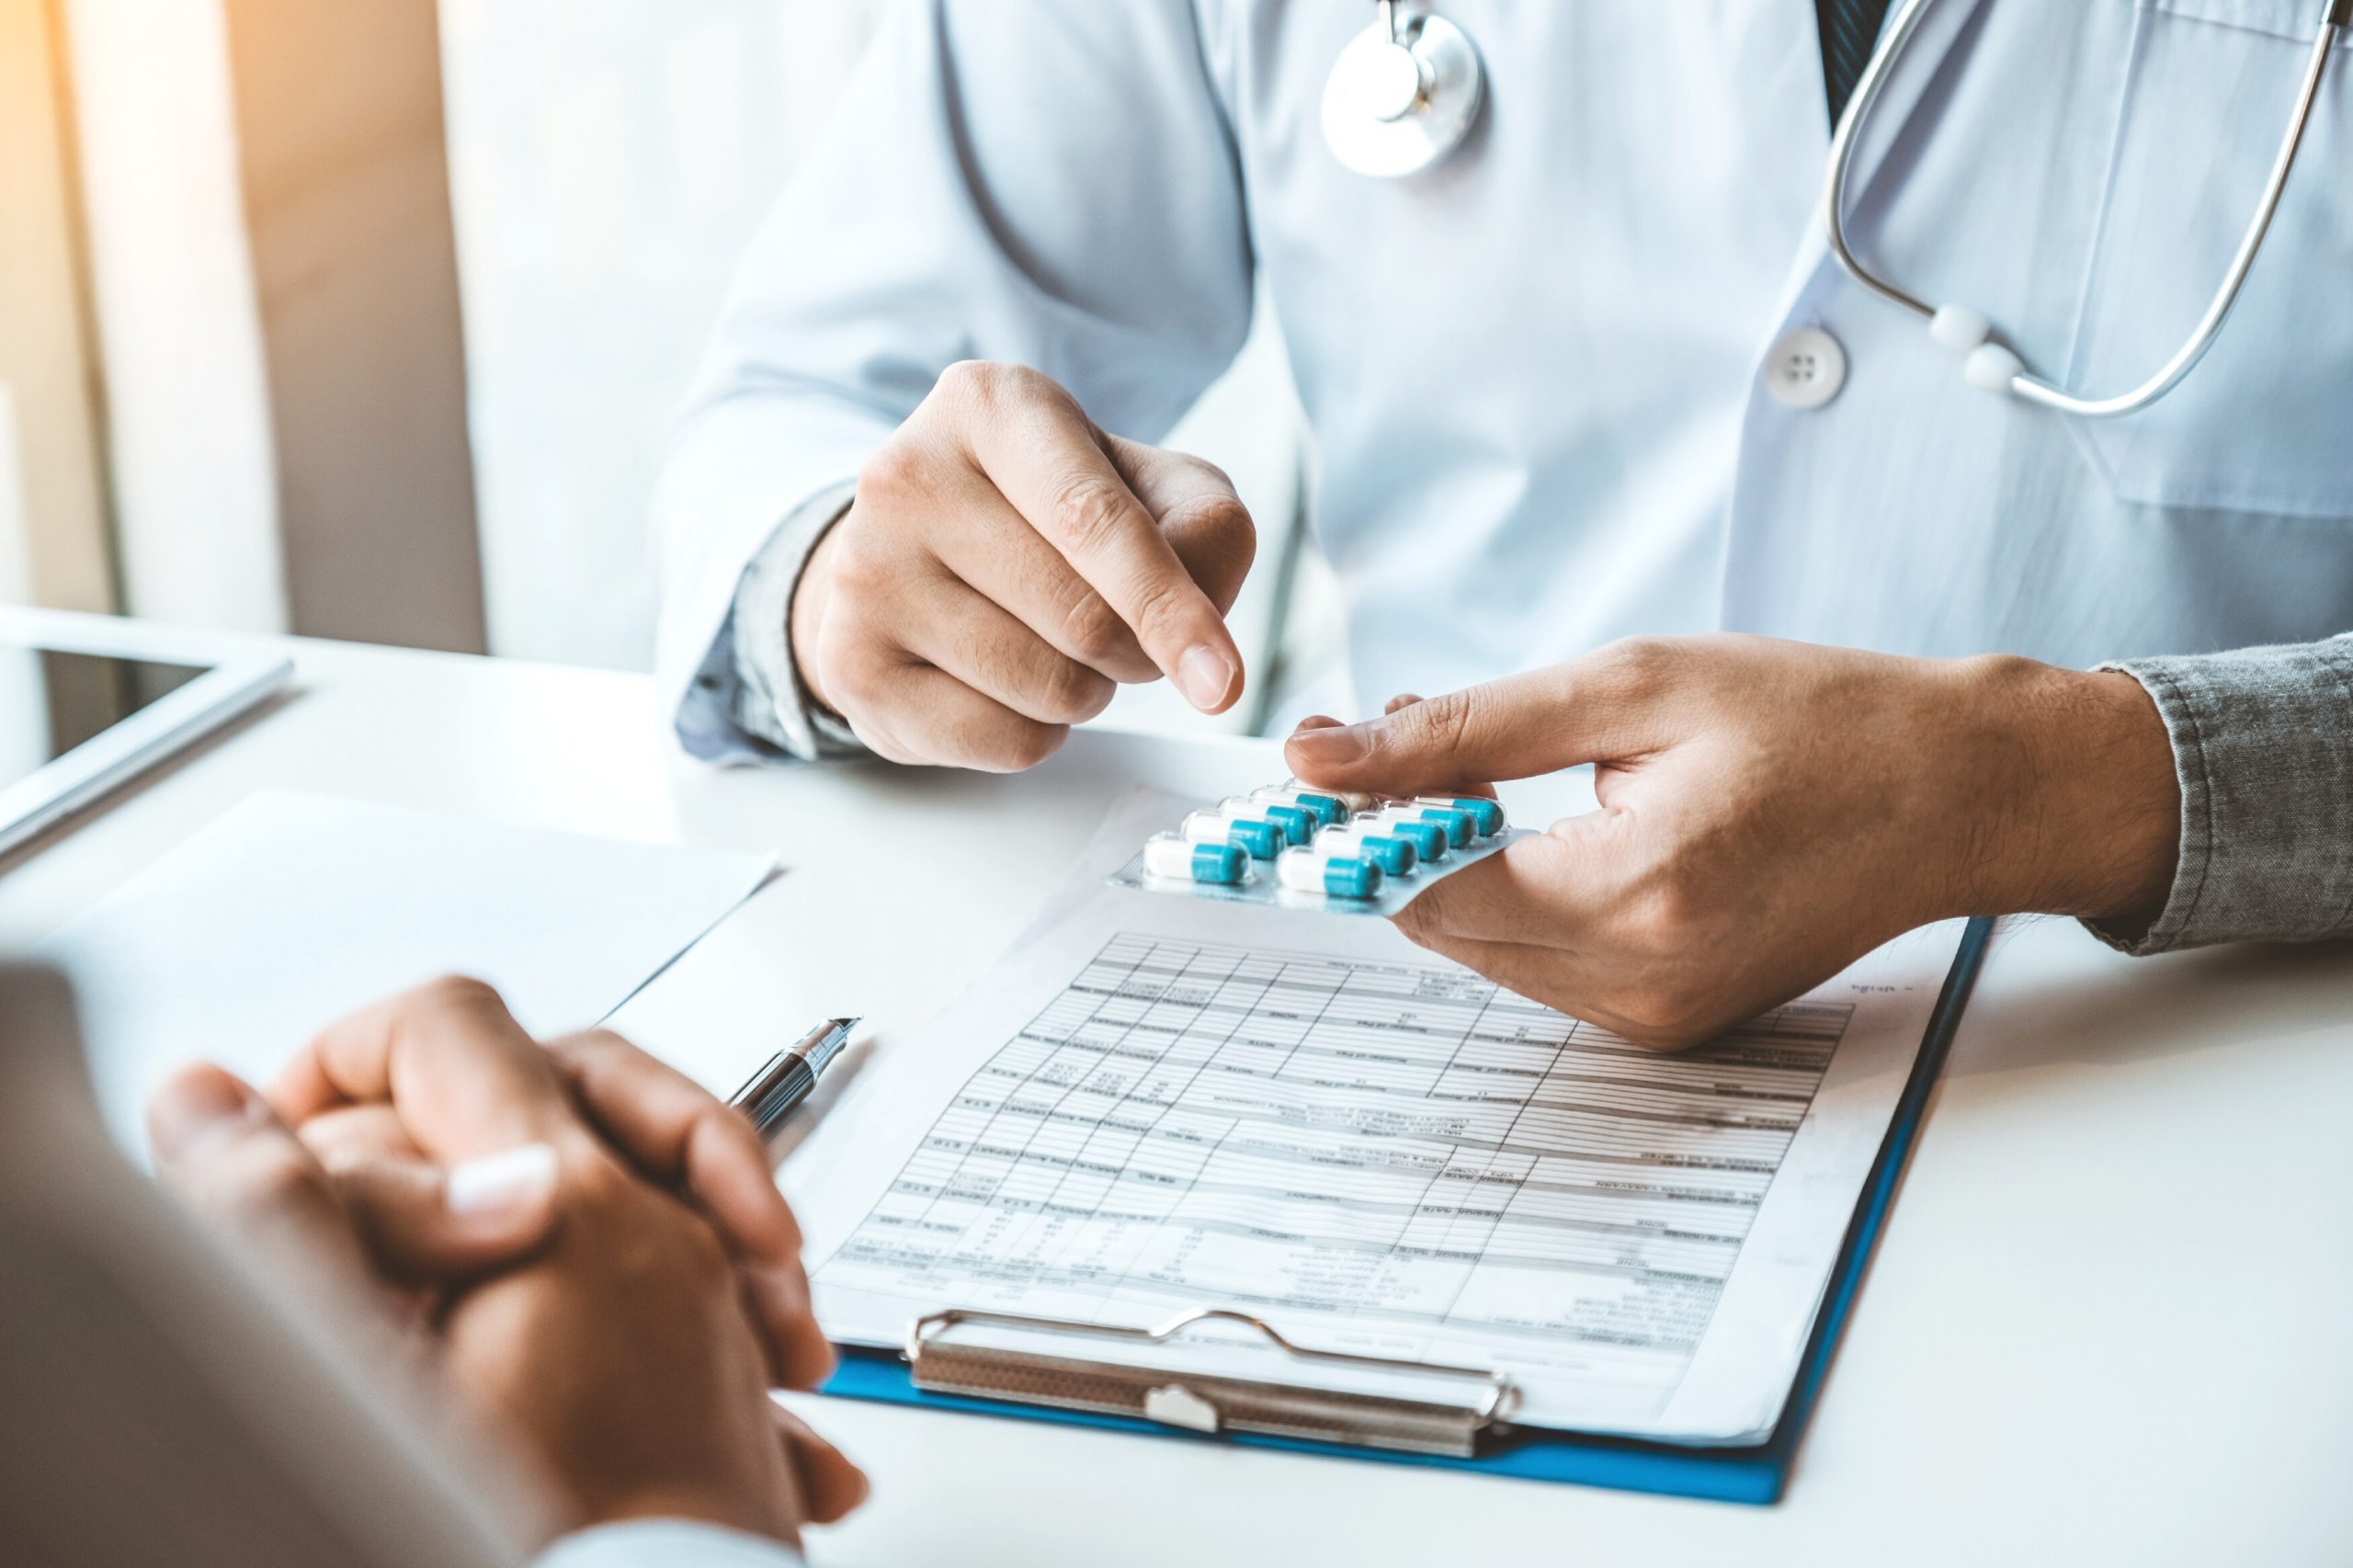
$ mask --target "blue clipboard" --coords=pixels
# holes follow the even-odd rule
[[[1860,1196],[1789,1399],[1771,1435],[1760,1444],[1729,1448],[1699,1448],[1561,1432],[1521,1430],[1471,1460],[1321,1443],[1248,1433],[1199,1437],[1153,1422],[938,1393],[915,1388],[907,1364],[898,1352],[862,1346],[841,1346],[841,1365],[821,1392],[835,1396],[1086,1426],[1178,1440],[1208,1441],[1395,1463],[1441,1466],[1489,1474],[1745,1504],[1769,1505],[1779,1500],[1923,1119],[1927,1100],[1985,956],[1993,922],[1981,917],[1969,922],[1939,995],[1921,1050]]]

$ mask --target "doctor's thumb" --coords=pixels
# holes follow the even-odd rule
[[[1581,759],[1567,755],[1558,725],[1532,707],[1530,693],[1514,680],[1476,687],[1395,708],[1380,718],[1350,725],[1303,727],[1286,741],[1286,761],[1301,781],[1330,789],[1402,796],[1541,774]]]

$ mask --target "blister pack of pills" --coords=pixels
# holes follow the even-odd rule
[[[1345,913],[1394,915],[1430,883],[1498,851],[1529,830],[1508,827],[1499,802],[1480,797],[1435,797],[1394,801],[1315,790],[1292,780],[1233,796],[1195,812],[1146,842],[1140,852],[1108,880],[1116,885],[1192,897]]]

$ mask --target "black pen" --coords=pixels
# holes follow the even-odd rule
[[[813,1090],[819,1076],[839,1052],[859,1018],[829,1018],[812,1028],[799,1040],[777,1053],[731,1097],[730,1104],[746,1114],[763,1139]]]

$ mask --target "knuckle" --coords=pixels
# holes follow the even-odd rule
[[[1485,702],[1474,687],[1431,698],[1397,710],[1375,733],[1392,733],[1421,754],[1449,756],[1461,752],[1474,741]]]
[[[1073,661],[1057,657],[1049,677],[1044,704],[1053,721],[1065,724],[1081,723],[1098,715],[1110,703],[1116,685],[1107,676]]]
[[[870,528],[845,531],[832,552],[828,580],[829,595],[825,609],[830,619],[837,602],[846,608],[856,608],[881,593],[890,578],[889,552],[881,548]]]
[[[1183,626],[1199,602],[1198,591],[1188,578],[1178,581],[1163,581],[1146,588],[1136,605],[1134,626],[1138,636],[1148,644],[1170,640]]]
[[[1639,687],[1652,687],[1665,678],[1677,661],[1677,646],[1672,639],[1647,635],[1635,635],[1616,640],[1597,651],[1595,658],[1601,670],[1619,680]]]
[[[1021,363],[974,357],[952,362],[942,374],[942,381],[952,383],[961,390],[971,389],[992,392],[999,392],[1037,376],[1036,372]]]
[[[476,977],[451,972],[427,982],[412,994],[419,1005],[434,1010],[465,1014],[477,1014],[504,1009],[503,997],[490,983]]]
[[[1226,497],[1212,503],[1209,510],[1211,528],[1222,541],[1230,560],[1245,572],[1255,559],[1256,541],[1255,520],[1246,506],[1237,497]]]
[[[1230,506],[1239,510],[1236,488],[1229,473],[1213,461],[1192,454],[1184,454],[1184,460],[1225,493],[1222,496],[1213,498],[1212,505],[1222,506]],[[1242,517],[1247,521],[1247,511],[1241,511]]]
[[[599,1027],[582,1031],[569,1038],[568,1043],[575,1052],[604,1057],[623,1057],[633,1058],[643,1054],[630,1039],[610,1028]]]
[[[904,435],[886,442],[868,457],[858,472],[856,493],[858,499],[870,505],[917,495],[923,488],[926,457],[921,443]]]
[[[1165,520],[1182,522],[1237,544],[1255,544],[1256,524],[1246,506],[1232,491],[1222,472],[1216,474],[1229,493],[1210,495],[1186,506],[1177,516]]]
[[[1112,540],[1127,517],[1131,502],[1120,486],[1101,475],[1088,474],[1066,480],[1057,490],[1052,500],[1050,524],[1055,542],[1070,556],[1097,553]]]
[[[939,373],[935,383],[935,392],[940,395],[964,403],[983,403],[992,395],[998,368],[988,361],[980,359],[966,359],[951,363]]]
[[[935,383],[935,397],[945,402],[958,422],[984,422],[1004,416],[1026,402],[1033,402],[1053,383],[1040,373],[1018,364],[974,358],[955,362],[943,370]]]
[[[820,656],[826,669],[826,697],[847,719],[870,712],[881,705],[889,687],[886,663],[877,655],[870,640],[845,631],[836,633],[830,626],[821,642]]]
[[[1063,632],[1068,646],[1078,659],[1091,665],[1112,659],[1123,651],[1129,636],[1126,625],[1100,595],[1089,588],[1077,596],[1064,613]]]
[[[1068,726],[1024,721],[1017,724],[1006,725],[990,737],[979,765],[992,770],[1015,772],[1025,771],[1039,766],[1057,752],[1067,739]]]

